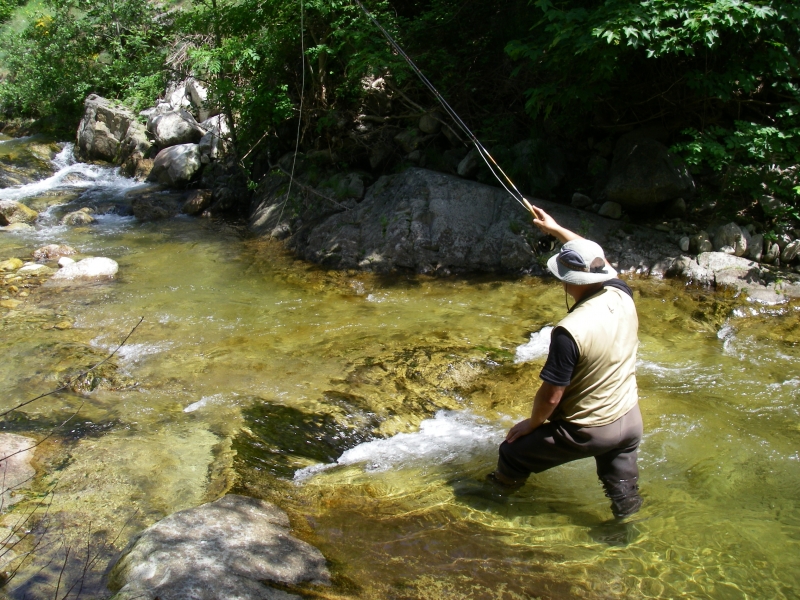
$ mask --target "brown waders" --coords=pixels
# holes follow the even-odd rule
[[[637,451],[643,432],[641,413],[637,404],[633,409],[611,424],[597,427],[585,427],[558,420],[544,424],[529,434],[519,438],[510,444],[504,441],[499,448],[498,472],[493,479],[511,489],[522,486],[530,473],[538,473],[568,462],[589,457],[595,457],[598,476],[604,487],[606,496],[610,498],[612,511],[615,517],[622,518],[635,513],[641,506],[642,500],[638,493]]]

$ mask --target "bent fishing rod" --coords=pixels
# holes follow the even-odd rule
[[[403,58],[418,77],[434,96],[447,114],[469,139],[473,144],[493,175],[507,192],[524,208],[536,218],[534,208],[522,194],[513,182],[462,119],[403,49],[389,33],[366,8],[360,0],[353,0],[361,9],[368,18],[380,31],[395,51]]]

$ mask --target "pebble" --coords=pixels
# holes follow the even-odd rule
[[[9,299],[0,301],[0,307],[10,309],[14,309],[23,303],[18,300]]]
[[[60,330],[64,330],[71,329],[73,325],[72,324],[71,322],[67,321],[63,321],[54,325],[54,328]]]

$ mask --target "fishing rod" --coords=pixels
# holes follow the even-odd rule
[[[423,83],[427,87],[447,113],[456,124],[471,141],[495,178],[499,181],[502,187],[524,208],[536,217],[533,207],[521,193],[513,182],[462,119],[403,49],[388,32],[366,8],[360,0],[353,0],[361,9],[369,19],[382,33],[389,43],[395,50],[407,63]]]

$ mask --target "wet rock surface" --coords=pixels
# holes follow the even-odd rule
[[[113,586],[119,589],[114,600],[150,599],[166,600],[235,598],[242,599],[287,600],[300,597],[270,587],[270,582],[293,585],[304,583],[327,585],[330,580],[325,559],[317,549],[291,536],[289,521],[285,513],[271,503],[238,495],[228,495],[214,502],[172,514],[143,532],[116,566],[112,575]]]

